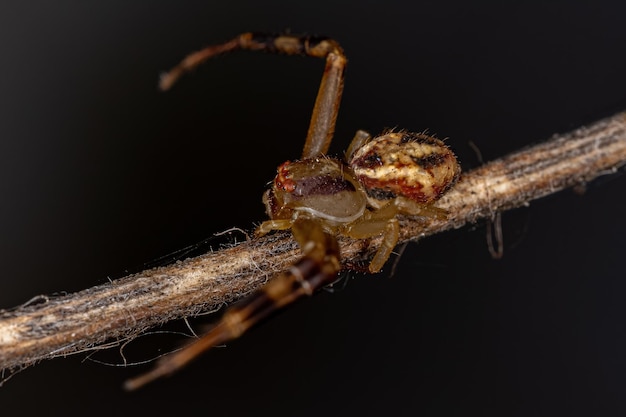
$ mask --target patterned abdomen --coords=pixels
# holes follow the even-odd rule
[[[428,204],[435,201],[455,183],[460,173],[460,167],[454,154],[442,141],[422,133],[418,134],[405,132],[389,132],[373,139],[355,151],[349,163],[358,180],[366,190],[371,205],[378,208],[389,200],[399,196],[403,196],[419,203]]]

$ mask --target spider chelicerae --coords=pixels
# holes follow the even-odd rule
[[[301,159],[280,164],[272,186],[262,197],[269,219],[257,228],[255,235],[260,236],[275,230],[290,229],[302,252],[301,259],[284,272],[273,278],[262,288],[225,311],[223,317],[208,333],[179,351],[161,358],[153,370],[125,382],[125,389],[132,390],[181,368],[207,349],[236,338],[271,313],[320,288],[334,282],[341,268],[341,256],[336,236],[343,235],[359,240],[382,235],[382,241],[368,267],[370,273],[379,271],[390,256],[399,239],[398,214],[424,217],[445,216],[445,212],[432,205],[459,179],[460,167],[453,152],[441,141],[426,134],[401,131],[389,131],[373,138],[365,131],[358,131],[347,149],[344,160],[326,156],[333,134],[343,88],[344,74],[347,61],[342,49],[336,41],[325,37],[245,33],[225,43],[208,47],[191,54],[161,78],[160,89],[167,90],[182,75],[208,59],[226,52],[240,49],[325,58],[326,64],[314,108]]]

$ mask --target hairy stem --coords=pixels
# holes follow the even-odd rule
[[[8,310],[0,310],[0,369],[16,370],[42,360],[102,347],[104,343],[131,338],[150,327],[175,319],[198,314],[231,302],[256,289],[273,276],[295,262],[300,252],[288,231],[250,240],[235,246],[182,261],[169,266],[151,269],[69,295],[58,297],[38,297],[37,301]],[[626,162],[626,112],[611,117],[489,163],[463,175],[457,185],[439,201],[438,206],[448,211],[448,219],[431,219],[426,223],[405,218],[401,222],[401,243],[428,235],[459,227],[483,218],[493,218],[498,212],[528,204],[533,200],[575,185],[583,184],[601,175],[614,172]],[[377,238],[367,242],[341,238],[340,243],[344,262],[355,262],[369,256],[378,243]]]

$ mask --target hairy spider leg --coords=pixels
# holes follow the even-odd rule
[[[357,130],[345,153],[345,161],[349,161],[352,157],[355,151],[360,148],[372,139],[372,137],[370,133],[366,131],[362,130]]]
[[[338,244],[334,236],[324,231],[319,222],[306,218],[298,218],[293,225],[293,235],[301,247],[304,256],[285,272],[272,279],[263,287],[229,308],[214,328],[201,338],[178,351],[161,358],[152,370],[126,381],[124,387],[127,391],[135,390],[150,382],[179,370],[208,349],[239,337],[251,327],[271,314],[304,296],[310,296],[318,289],[333,282],[340,269],[340,256]]]
[[[289,55],[302,55],[326,59],[326,65],[312,114],[303,152],[301,158],[310,158],[325,154],[328,150],[334,134],[335,125],[344,84],[344,74],[347,63],[346,57],[338,42],[326,37],[303,35],[248,33],[241,34],[235,38],[222,44],[210,46],[189,55],[168,72],[162,75],[159,86],[163,90],[168,90],[183,74],[192,70],[210,58],[232,51],[240,49],[247,50],[256,50]]]

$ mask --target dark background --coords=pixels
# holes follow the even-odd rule
[[[474,141],[487,161],[626,108],[626,29],[623,2],[515,2],[505,6],[481,2],[359,2],[337,6],[322,0],[315,2],[99,2],[1,2],[0,19],[0,308],[14,307],[38,294],[74,292],[138,270],[157,258],[236,225],[248,229],[265,218],[260,198],[278,163],[299,156],[324,63],[311,59],[238,52],[210,63],[165,95],[156,91],[157,76],[189,52],[249,30],[306,32],[333,36],[341,42],[349,58],[346,86],[332,152],[341,153],[358,127],[375,132],[394,126],[446,136],[468,170],[479,164],[468,143]],[[485,244],[484,222],[410,245],[400,260],[396,274],[352,275],[344,290],[303,301],[226,348],[210,352],[181,373],[130,395],[120,390],[122,381],[147,367],[110,367],[85,359],[86,354],[47,361],[18,374],[0,389],[0,410],[25,415],[167,414],[308,416],[353,415],[613,416],[626,414],[626,284],[623,259],[626,246],[626,179],[622,173],[593,182],[583,196],[568,190],[503,215],[505,258],[492,260]],[[125,354],[129,362],[149,359],[157,348],[170,350],[184,337],[156,335],[131,343]],[[93,356],[97,360],[119,363],[123,360],[116,349]],[[193,320],[196,326],[212,322],[211,316]]]

